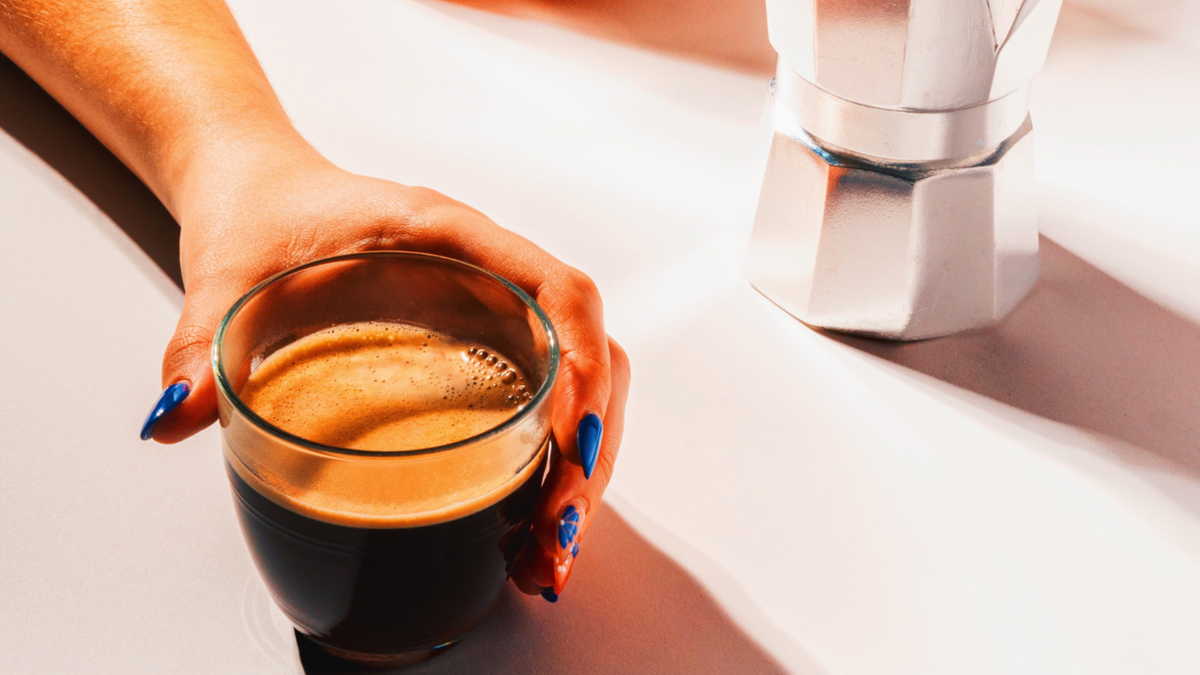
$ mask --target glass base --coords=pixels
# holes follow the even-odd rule
[[[330,661],[356,665],[356,670],[376,670],[400,668],[416,664],[433,658],[446,652],[462,640],[462,636],[438,646],[407,652],[388,654],[354,652],[324,644],[296,631],[296,636],[302,659],[306,666],[306,671],[311,672],[307,666],[308,662],[317,660],[325,662],[324,667],[315,668],[317,672],[334,672],[329,669]]]

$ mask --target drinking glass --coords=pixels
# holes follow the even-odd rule
[[[215,336],[213,354],[224,455],[238,518],[254,562],[273,598],[301,635],[337,657],[364,664],[390,666],[414,663],[441,652],[463,638],[490,611],[506,581],[506,570],[528,535],[528,521],[540,489],[550,442],[550,394],[561,358],[554,330],[543,310],[523,291],[497,275],[463,262],[428,254],[387,251],[352,254],[313,262],[276,275],[251,290],[228,311]],[[369,321],[410,324],[501,353],[525,374],[531,397],[508,421],[475,436],[442,446],[398,451],[367,451],[321,445],[277,428],[250,409],[237,395],[251,373],[272,353],[308,335],[340,325]]]

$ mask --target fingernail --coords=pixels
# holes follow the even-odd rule
[[[542,590],[541,596],[546,600],[551,603],[556,603],[558,599],[558,595],[555,593],[553,588],[547,587]]]
[[[579,542],[582,522],[585,515],[583,511],[574,505],[569,504],[563,510],[560,515],[557,526],[557,544],[554,559],[554,585],[552,590],[557,600],[557,595],[562,593],[573,568],[573,563],[579,551]]]
[[[597,461],[603,433],[603,424],[597,415],[589,413],[580,422],[577,431],[577,446],[585,477],[590,479]]]
[[[151,440],[153,429],[161,418],[175,409],[186,399],[190,392],[189,384],[185,382],[178,382],[166,388],[160,396],[143,425],[140,436],[142,440]]]

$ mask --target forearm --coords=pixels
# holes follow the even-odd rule
[[[225,3],[218,0],[0,0],[0,50],[25,70],[146,182],[178,219],[184,193],[196,175],[223,156],[234,158],[247,147],[268,144],[303,146]]]

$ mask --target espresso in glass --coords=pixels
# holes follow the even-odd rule
[[[507,566],[523,544],[543,474],[549,435],[548,393],[557,367],[558,353],[553,330],[539,307],[520,290],[483,270],[441,257],[383,251],[331,259],[293,270],[262,284],[233,307],[218,334],[214,353],[226,463],[238,517],[254,560],[273,597],[301,634],[335,656],[366,664],[397,665],[426,659],[460,640],[487,614],[505,583]]]

